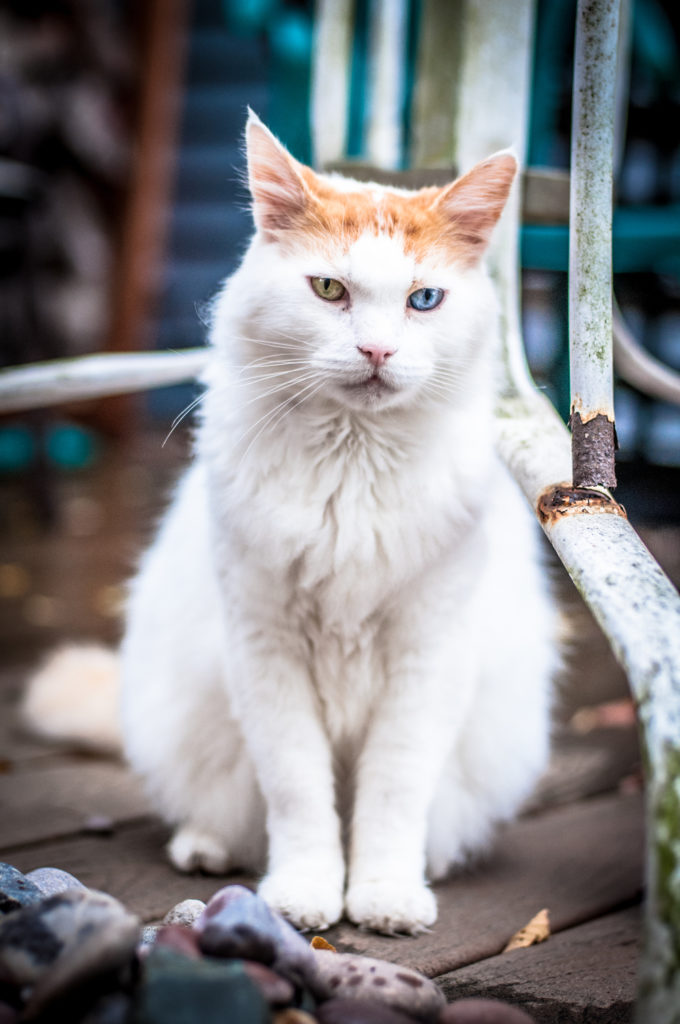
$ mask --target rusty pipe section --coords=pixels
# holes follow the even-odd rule
[[[613,403],[612,288],[612,188],[619,21],[619,0],[579,0],[576,25],[571,150],[569,294],[572,456],[572,478],[574,488],[616,487],[614,455],[616,444]]]

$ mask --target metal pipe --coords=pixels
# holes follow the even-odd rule
[[[573,483],[575,487],[616,486],[614,462],[615,438],[613,399],[612,314],[612,187],[619,22],[619,0],[579,0],[575,43],[571,149],[569,294],[571,393],[572,464]]]
[[[195,348],[174,352],[145,352],[102,354],[52,361],[0,370],[0,412],[7,413],[118,394],[130,393],[191,380],[198,376],[207,363],[208,349]]]

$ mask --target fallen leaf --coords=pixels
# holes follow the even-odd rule
[[[312,938],[310,945],[315,949],[320,949],[337,952],[336,948],[321,936],[317,935]]]
[[[504,953],[519,948],[525,948],[544,941],[549,937],[550,933],[549,910],[544,908],[535,915],[526,925],[513,935],[503,950]]]

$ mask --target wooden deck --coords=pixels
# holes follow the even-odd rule
[[[618,714],[573,712],[626,698],[626,685],[601,636],[567,582],[558,580],[577,640],[569,676],[557,700],[554,755],[551,768],[521,820],[500,832],[495,848],[484,862],[436,888],[441,913],[432,932],[414,939],[394,939],[368,934],[342,922],[327,935],[341,949],[377,956],[412,966],[439,980],[450,999],[473,995],[500,998],[524,1007],[539,1022],[624,1022],[632,1019],[643,874],[643,830],[638,748],[625,703],[614,707]],[[176,874],[162,858],[166,829],[151,815],[135,781],[120,762],[47,748],[21,733],[13,712],[27,669],[57,640],[79,638],[115,639],[117,586],[129,571],[181,452],[163,448],[154,440],[105,459],[97,471],[59,481],[56,489],[64,515],[60,527],[47,536],[34,527],[19,484],[3,485],[10,510],[0,542],[0,641],[4,666],[0,674],[0,858],[25,871],[50,864],[72,872],[86,884],[112,893],[148,922],[160,918],[174,903],[189,897],[207,898],[224,879]],[[543,907],[549,909],[553,935],[540,946],[501,955],[506,940]],[[678,533],[665,530],[648,533],[645,538],[673,575],[678,572]]]

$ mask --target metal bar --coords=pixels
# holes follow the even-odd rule
[[[314,57],[312,68],[311,97],[311,115],[314,165],[319,168],[345,158],[348,135],[348,109],[351,68],[352,34],[354,19],[354,0],[317,0],[315,22]]]
[[[641,346],[630,330],[618,306],[615,301],[613,315],[614,359],[616,368],[621,378],[642,392],[655,398],[680,405],[680,373],[660,362]]]
[[[637,1016],[639,1024],[677,1024],[680,1020],[680,597],[625,518],[622,509],[603,491],[577,491],[569,487],[570,451],[568,432],[551,406],[540,394],[507,394],[501,402],[499,450],[541,521],[545,533],[604,632],[627,675],[637,708],[646,772],[647,838],[646,866],[647,874],[646,934],[641,960]]]
[[[408,0],[373,0],[371,11],[369,85],[369,113],[367,139],[367,155],[370,162],[383,169],[395,169],[400,165],[402,153],[402,115],[404,92],[404,76],[408,14]]]
[[[619,22],[619,0],[579,0],[576,27],[572,116],[569,287],[572,455],[574,487],[616,486],[614,461],[615,439],[613,399],[612,312],[612,187]]]
[[[174,352],[148,352],[101,354],[70,359],[50,361],[0,370],[0,412],[7,413],[118,394],[129,393],[182,382],[197,378],[207,363],[208,349],[195,348]]]
[[[647,871],[649,891],[637,1013],[639,1024],[678,1024],[680,1020],[680,598],[606,491],[575,492],[571,486],[571,449],[568,431],[546,398],[534,389],[526,370],[516,312],[518,280],[512,276],[511,255],[498,254],[498,247],[515,251],[519,230],[518,203],[508,206],[492,257],[501,300],[506,379],[498,405],[499,451],[542,522],[543,529],[609,640],[626,673],[638,708],[647,772]],[[459,122],[460,143],[471,162],[488,154],[490,141],[507,135],[521,143],[525,133],[528,78],[518,73],[518,61],[528,59],[529,33],[511,47],[506,39],[508,11],[517,19],[532,13],[534,5],[487,0],[484,5],[466,3],[465,23],[460,28],[466,38],[476,40],[458,94],[459,110],[485,113]],[[488,75],[497,101],[483,103]],[[571,206],[591,201],[581,187]],[[606,309],[611,318],[611,295],[608,289]],[[608,234],[602,244],[611,245]],[[476,19],[472,28],[466,18]]]

